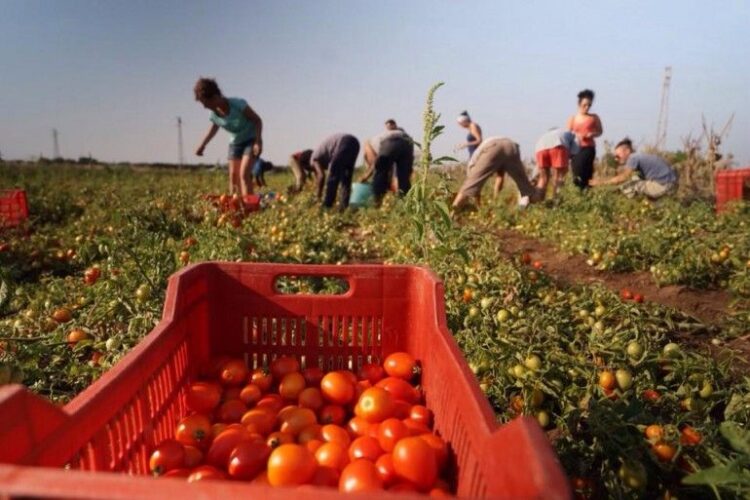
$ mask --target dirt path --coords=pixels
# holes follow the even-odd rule
[[[719,323],[727,313],[731,298],[730,294],[723,290],[694,290],[687,287],[676,285],[658,287],[649,272],[616,273],[607,271],[600,271],[586,264],[586,257],[567,254],[543,242],[511,230],[506,230],[499,233],[502,250],[509,255],[517,255],[522,252],[528,252],[534,260],[538,260],[543,263],[545,271],[562,283],[573,284],[588,284],[599,283],[616,292],[626,288],[633,292],[642,294],[646,300],[674,308],[682,311],[708,324]]]

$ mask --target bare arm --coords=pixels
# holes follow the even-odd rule
[[[202,156],[204,150],[206,146],[212,139],[216,134],[219,128],[218,125],[212,123],[202,142],[196,150],[195,154],[198,156]]]
[[[248,105],[244,110],[243,113],[246,118],[254,124],[256,132],[256,139],[254,147],[254,153],[256,157],[261,156],[263,147],[262,134],[262,129],[263,125],[262,120],[256,112]]]
[[[593,115],[595,119],[595,129],[591,135],[591,137],[598,137],[602,135],[603,133],[603,129],[601,121],[598,115]]]
[[[467,146],[476,146],[480,144],[483,140],[481,127],[472,121],[469,128],[470,132],[475,138],[473,141],[466,142]]]
[[[615,185],[620,184],[626,181],[632,177],[634,170],[627,167],[624,167],[619,174],[609,178],[605,178],[593,179],[589,181],[589,186],[611,185]]]
[[[311,163],[315,173],[316,182],[317,186],[317,196],[319,200],[322,199],[323,192],[325,180],[325,173],[323,169],[318,161],[313,160]]]
[[[375,161],[377,155],[372,146],[369,142],[365,142],[364,153],[364,158],[366,170],[360,180],[362,182],[367,182],[371,178],[374,173]]]

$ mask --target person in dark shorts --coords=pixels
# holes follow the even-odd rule
[[[591,90],[586,89],[578,93],[578,109],[576,114],[570,117],[567,123],[567,129],[574,133],[580,148],[579,152],[572,157],[571,167],[574,184],[582,190],[588,188],[594,171],[594,162],[596,155],[595,138],[601,136],[603,132],[601,121],[598,115],[589,112],[593,102],[595,93]]]
[[[342,210],[348,207],[351,191],[351,187],[354,168],[359,153],[360,145],[356,137],[350,134],[340,133],[326,138],[314,151],[311,158],[312,165],[316,173],[318,188],[318,198],[323,198],[323,206],[327,208],[333,207],[340,184],[341,192],[339,200],[339,206]],[[328,177],[326,181],[324,173],[328,169]],[[325,197],[322,196],[325,184]]]
[[[252,171],[255,182],[258,186],[260,188],[267,186],[264,176],[265,172],[271,171],[273,168],[273,164],[269,161],[264,160],[259,157],[254,163]]]
[[[574,134],[568,130],[560,128],[553,128],[540,137],[535,146],[535,154],[539,177],[537,187],[546,194],[547,186],[552,169],[553,193],[554,198],[562,185],[569,166],[569,157],[578,153],[579,148]]]
[[[262,153],[262,120],[243,98],[228,98],[223,95],[215,80],[207,78],[200,78],[196,83],[194,89],[195,99],[201,103],[205,108],[211,110],[210,120],[212,124],[196,151],[196,156],[202,156],[206,146],[215,135],[220,127],[228,131],[232,137],[229,146],[229,192],[244,195],[253,193],[252,168],[256,160]]]
[[[414,141],[404,132],[399,133],[392,133],[384,137],[380,143],[374,165],[373,194],[378,205],[389,188],[393,174],[393,166],[395,165],[398,188],[398,192],[401,197],[411,189],[411,175],[413,170],[414,156]]]
[[[305,150],[299,151],[291,155],[289,164],[295,178],[295,182],[294,186],[290,187],[289,191],[293,193],[301,192],[309,175],[315,173],[311,163],[311,159],[313,151],[310,148]]]
[[[469,164],[467,176],[453,202],[453,209],[460,208],[469,198],[476,198],[478,205],[481,200],[480,195],[482,188],[487,180],[492,176],[501,176],[507,173],[515,182],[519,190],[521,197],[518,204],[522,206],[542,200],[542,191],[534,187],[528,177],[520,155],[520,149],[517,143],[510,139],[502,137],[486,138],[473,155]]]

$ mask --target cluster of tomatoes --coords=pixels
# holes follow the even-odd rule
[[[628,301],[632,300],[633,302],[640,303],[644,302],[644,296],[639,293],[635,293],[630,290],[626,288],[620,291],[620,298],[624,301]]]
[[[268,371],[263,369],[249,370],[242,359],[222,358],[203,371],[205,379],[192,384],[187,388],[186,403],[191,413],[179,420],[174,438],[160,442],[150,457],[150,469],[153,474],[166,477],[185,477],[189,482],[211,479],[232,479],[273,486],[309,485],[338,488],[342,492],[380,491],[384,490],[428,493],[433,496],[451,496],[447,480],[448,444],[432,431],[433,414],[424,404],[416,384],[421,370],[417,362],[409,353],[399,352],[387,356],[382,365],[368,362],[355,373],[347,370],[325,372],[316,366],[302,369],[296,358],[287,356],[275,358]]]

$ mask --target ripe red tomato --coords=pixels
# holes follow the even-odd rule
[[[206,454],[205,459],[206,464],[214,466],[221,469],[226,469],[230,455],[232,451],[240,442],[247,441],[256,440],[253,434],[246,429],[240,426],[237,426],[228,428],[216,436],[213,440]]]
[[[394,399],[393,404],[393,410],[392,417],[402,419],[402,420],[410,417],[412,405],[411,404],[399,399]]]
[[[521,256],[521,262],[526,265],[530,264],[532,262],[532,258],[529,252],[523,252]]]
[[[94,285],[99,278],[101,274],[101,269],[97,266],[93,266],[89,268],[84,272],[84,282],[88,285]]]
[[[650,402],[657,402],[660,398],[661,396],[659,392],[655,390],[651,389],[647,389],[643,391],[642,396],[643,399]]]
[[[448,447],[446,442],[439,436],[429,433],[419,435],[419,438],[426,442],[434,451],[439,473],[447,466],[448,457]]]
[[[393,484],[398,480],[398,476],[393,465],[392,455],[389,453],[385,453],[379,457],[375,463],[379,475],[385,487],[388,487]]]
[[[315,387],[307,387],[300,392],[298,398],[298,405],[301,407],[310,409],[317,412],[323,407],[324,403],[323,397],[321,391]]]
[[[626,289],[622,289],[620,292],[620,296],[622,300],[629,300],[633,299],[633,294],[630,290]]]
[[[385,372],[384,368],[380,365],[375,363],[367,363],[362,366],[358,372],[358,378],[361,380],[368,380],[371,384],[375,384],[383,378],[385,377]]]
[[[537,260],[533,262],[532,267],[537,270],[541,270],[543,268],[543,264],[541,261]]]
[[[209,413],[213,411],[220,402],[222,393],[220,385],[210,382],[196,382],[191,385],[188,390],[186,396],[186,405],[193,411],[199,413]]]
[[[193,446],[184,446],[185,452],[185,468],[191,469],[197,466],[202,462],[203,458],[203,452],[199,449]],[[188,474],[184,475],[187,477]]]
[[[417,373],[418,369],[416,361],[413,356],[405,352],[397,352],[389,355],[385,360],[383,365],[385,371],[389,376],[403,379],[409,381]]]
[[[231,399],[221,404],[221,405],[217,411],[217,419],[222,422],[231,423],[240,422],[243,416],[247,411],[247,406],[240,399]]]
[[[399,477],[408,481],[413,484],[421,491],[428,491],[433,485],[437,478],[438,468],[435,453],[430,445],[424,440],[419,437],[408,437],[399,441],[394,448],[393,453],[393,462],[394,468]]]
[[[319,412],[319,420],[321,424],[329,424],[342,425],[346,417],[346,410],[342,406],[336,405],[327,405],[323,406]]]
[[[252,427],[258,434],[266,435],[273,431],[276,423],[276,414],[268,408],[260,407],[256,407],[256,408],[249,410],[241,416],[241,424],[249,428]]]
[[[210,441],[212,434],[211,426],[212,426],[210,419],[206,416],[201,414],[192,414],[180,420],[177,426],[175,434],[175,439],[183,445],[200,448]]]
[[[173,469],[161,475],[161,477],[170,478],[188,478],[192,471],[188,468],[180,468],[178,469]]]
[[[641,294],[637,293],[633,295],[633,298],[634,302],[638,303],[642,303],[644,300],[644,296]]]
[[[303,377],[305,378],[306,384],[309,387],[318,387],[324,375],[324,373],[322,369],[318,367],[306,367],[302,372]]]
[[[269,434],[265,442],[266,442],[267,446],[273,449],[283,444],[294,443],[295,441],[295,436],[287,432],[276,431]]]
[[[201,465],[192,470],[187,480],[188,483],[206,480],[222,480],[226,479],[225,473],[215,467],[208,465]]]
[[[299,434],[304,429],[309,426],[317,423],[317,416],[310,408],[291,407],[293,408],[283,416],[285,417],[279,417],[281,423],[280,430],[283,432],[287,432],[295,436]]]
[[[279,384],[279,394],[287,401],[296,401],[300,393],[305,387],[305,379],[301,373],[297,372],[294,372],[284,375]]]
[[[330,467],[319,467],[316,468],[315,474],[311,483],[312,485],[333,488],[338,486],[340,478],[340,471]]]
[[[371,423],[381,422],[392,415],[394,407],[393,402],[393,396],[386,389],[379,387],[373,387],[365,390],[361,395],[355,407],[354,414],[360,417]]]
[[[346,429],[350,435],[354,438],[367,435],[369,428],[373,425],[368,422],[361,417],[355,416],[349,420],[346,424]]]
[[[325,399],[334,404],[341,405],[345,405],[349,403],[353,400],[355,393],[355,388],[349,377],[340,372],[332,372],[325,375],[321,381],[320,389]]]
[[[377,439],[369,436],[362,436],[357,438],[350,444],[348,452],[351,461],[362,458],[368,459],[374,463],[380,455],[384,454],[384,450],[381,448]]]
[[[229,476],[235,479],[243,479],[248,480],[252,479],[265,469],[267,461],[271,453],[271,449],[266,443],[259,441],[242,441],[233,449],[229,457],[228,470]]]
[[[426,427],[431,428],[432,424],[433,415],[431,410],[426,407],[422,405],[413,405],[410,409],[408,417],[417,422],[423,423]]]
[[[284,444],[272,451],[267,463],[268,478],[269,482],[272,486],[276,486],[299,485],[311,482],[315,474],[317,463],[313,454],[304,446],[296,444]]]
[[[256,405],[262,397],[262,390],[256,385],[251,383],[242,388],[239,394],[239,399],[249,407]]]
[[[250,378],[250,382],[255,385],[259,387],[264,394],[269,391],[272,385],[273,381],[272,375],[268,372],[260,368],[258,368],[252,372]]]
[[[223,364],[220,370],[220,380],[225,385],[238,385],[246,383],[249,375],[249,372],[243,359],[230,359]]]
[[[172,439],[168,439],[161,442],[152,453],[150,458],[149,465],[150,471],[155,475],[161,475],[171,470],[184,467],[185,463],[185,450],[182,444]]]
[[[376,387],[380,387],[391,393],[394,398],[404,401],[412,405],[419,403],[419,394],[416,389],[403,379],[392,377],[388,377],[383,379],[376,384]]]
[[[301,371],[299,362],[295,357],[287,356],[282,356],[273,360],[270,367],[270,371],[276,381],[281,381],[284,376],[290,373]]]
[[[410,418],[408,418],[401,420],[404,424],[409,430],[412,436],[417,436],[430,433],[430,429],[422,423],[414,420]]]
[[[374,463],[368,460],[356,460],[347,465],[341,473],[339,484],[339,491],[349,493],[373,491],[378,491],[383,489],[383,484],[377,469]]]
[[[68,345],[73,348],[77,343],[88,338],[88,334],[84,330],[80,328],[76,328],[71,330],[68,334],[67,339]]]
[[[256,409],[264,409],[273,413],[277,413],[283,408],[284,404],[283,398],[278,394],[265,394],[261,399],[256,405]]]
[[[692,426],[686,425],[680,432],[680,443],[685,446],[694,446],[700,444],[702,440],[702,435],[696,430]]]
[[[59,323],[65,323],[71,321],[72,317],[71,312],[66,308],[59,308],[54,310],[52,314],[52,318]]]
[[[385,452],[392,452],[393,449],[398,441],[411,435],[411,433],[409,429],[402,421],[395,418],[389,418],[378,425],[378,434],[377,438],[380,446]]]

